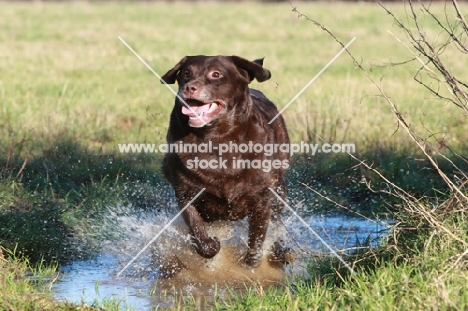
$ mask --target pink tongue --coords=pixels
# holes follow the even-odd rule
[[[187,109],[189,108],[185,105],[182,106],[182,114],[189,116],[196,116],[197,113],[197,115],[201,116],[201,114],[208,111],[210,107],[210,104],[203,104],[205,105],[197,106],[191,106],[190,105],[191,109]],[[194,111],[196,114],[193,113]],[[192,111],[193,109],[193,112]]]

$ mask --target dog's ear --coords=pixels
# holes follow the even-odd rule
[[[177,64],[165,74],[161,77],[161,81],[160,82],[164,84],[174,84],[176,81],[177,76],[181,68],[185,63],[188,57],[187,56],[185,57],[178,62],[180,63]]]
[[[257,81],[262,82],[268,80],[271,76],[270,71],[262,67],[263,65],[263,58],[252,61],[247,60],[243,58],[236,56],[231,56],[233,63],[239,68],[245,70],[248,74],[251,83],[252,79],[257,79]]]
[[[264,66],[263,65],[264,58],[259,58],[261,59],[257,59],[252,62],[259,64],[260,66]]]

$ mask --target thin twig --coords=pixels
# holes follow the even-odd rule
[[[468,204],[468,198],[439,167],[435,160],[428,154],[424,145],[420,141],[419,137],[411,128],[404,118],[391,98],[384,92],[382,88],[369,74],[359,61],[357,61],[353,54],[351,54],[346,48],[346,51],[353,61],[353,62],[365,75],[378,90],[389,105],[398,123],[408,134],[413,141],[421,150],[430,162],[440,176],[449,187],[452,192],[459,195]],[[344,45],[329,29],[320,23],[310,18],[306,15],[300,12],[290,2],[294,12],[298,13],[298,17],[303,17],[327,33],[337,42],[344,47]],[[426,57],[430,57],[422,47],[418,40],[415,39],[410,31],[387,9],[379,2],[379,5],[385,9],[394,19],[408,34],[412,38],[416,49],[423,53]],[[410,0],[410,5],[412,14],[421,37],[424,39],[425,37],[417,21],[417,16]],[[440,61],[438,69],[441,70],[443,75],[448,72]],[[424,43],[429,49],[433,51],[432,47],[425,39]],[[454,79],[447,79],[453,83]],[[464,107],[466,110],[468,113],[468,107]]]
[[[465,32],[468,33],[468,25],[463,15],[460,10],[459,5],[458,7],[458,2],[456,0],[452,0],[453,5],[457,14],[457,17],[461,22]]]

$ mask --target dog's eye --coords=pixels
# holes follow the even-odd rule
[[[183,78],[186,80],[190,79],[191,75],[190,71],[188,70],[187,70],[183,72]]]
[[[211,73],[211,77],[217,79],[222,77],[222,74],[221,73],[217,71],[214,71]]]

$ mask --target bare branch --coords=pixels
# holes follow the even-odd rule
[[[460,102],[460,106],[464,111],[468,113],[468,94],[461,89],[449,70],[445,66],[438,56],[433,47],[428,41],[419,25],[418,19],[411,0],[410,3],[411,13],[420,37],[416,39],[410,29],[402,24],[396,16],[387,9],[380,1],[379,4],[388,14],[392,16],[397,25],[404,30],[411,40],[413,47],[430,61],[444,77],[446,81],[454,91],[453,94]],[[353,54],[346,50],[353,62],[365,75],[378,90],[382,96],[389,105],[394,116],[401,127],[406,130],[409,136],[424,154],[430,162],[439,175],[449,187],[453,194],[468,203],[468,198],[446,174],[441,170],[433,157],[429,155],[421,139],[413,130],[399,111],[396,105],[390,97],[385,93],[380,85],[373,79],[362,65],[362,63],[357,61]],[[297,13],[299,18],[303,17],[327,33],[337,42],[344,47],[344,45],[330,30],[320,23],[310,18],[306,15],[300,12],[290,3],[293,8],[293,11]],[[414,198],[402,189],[397,187],[396,189],[403,192],[414,204]],[[462,102],[459,96],[464,97],[466,102]],[[385,181],[393,185],[389,180],[385,179]]]
[[[453,28],[448,29],[430,10],[429,8],[424,5],[424,3],[421,3],[422,7],[423,7],[425,12],[432,17],[434,21],[438,24],[438,26],[446,32],[460,48],[464,53],[468,53],[468,49],[458,38],[455,34],[455,29]],[[448,45],[451,41],[447,41],[444,45]],[[450,25],[448,20],[446,24]],[[447,19],[447,15],[445,15],[446,17]]]
[[[467,85],[456,78],[439,57],[441,51],[449,42],[443,45],[438,49],[436,48],[430,43],[420,25],[419,18],[413,5],[413,1],[409,1],[410,12],[414,26],[417,30],[418,36],[416,37],[409,27],[405,26],[399,19],[380,2],[377,3],[384,9],[386,13],[390,15],[399,28],[403,30],[407,36],[413,48],[423,56],[428,59],[428,63],[432,64],[442,75],[445,82],[451,91],[452,98],[450,101],[465,111],[463,112],[468,113],[468,98]],[[419,80],[415,80],[425,86],[436,96],[443,99],[448,99],[431,89],[431,87],[424,84]],[[464,49],[468,50],[457,37],[457,41]],[[441,24],[439,20],[432,14],[430,15]]]
[[[457,14],[457,18],[460,20],[466,34],[467,32],[468,34],[468,25],[464,17],[459,8],[458,4],[456,0],[452,0],[453,5]]]

